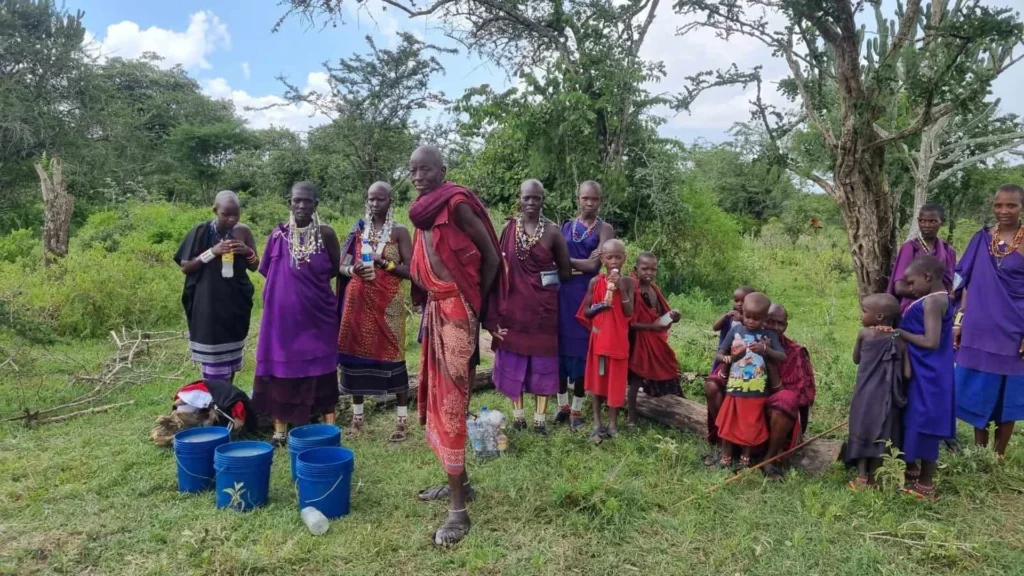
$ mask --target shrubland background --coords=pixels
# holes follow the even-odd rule
[[[778,142],[753,123],[735,126],[731,141],[683,143],[657,135],[668,101],[642,88],[660,73],[657,66],[631,57],[613,30],[629,15],[598,1],[594,25],[575,62],[556,62],[542,78],[517,65],[521,87],[502,95],[482,86],[454,100],[431,89],[431,79],[442,71],[432,47],[407,34],[391,49],[374,47],[330,66],[332,92],[306,95],[284,85],[285,97],[332,112],[333,122],[305,133],[249,129],[227,102],[210,100],[183,70],[159,68],[155,59],[94,61],[82,47],[84,29],[51,2],[0,0],[0,478],[0,573],[347,573],[620,574],[624,573],[1014,574],[1024,565],[1024,511],[1019,438],[1001,467],[980,449],[943,457],[937,505],[912,502],[896,494],[849,493],[841,465],[817,479],[792,471],[780,486],[752,478],[685,506],[678,504],[726,477],[698,465],[706,446],[694,436],[650,424],[599,449],[561,430],[548,442],[516,436],[509,458],[471,466],[482,497],[475,505],[470,540],[452,552],[435,552],[427,539],[444,512],[412,501],[414,491],[438,480],[437,467],[419,435],[400,447],[385,446],[390,414],[371,414],[371,435],[351,443],[358,454],[354,512],[319,540],[305,533],[295,511],[285,458],[278,456],[269,508],[247,515],[214,512],[210,499],[176,495],[172,456],[147,443],[148,429],[181,384],[199,376],[180,337],[162,344],[144,378],[117,388],[108,401],[135,400],[132,407],[57,424],[23,426],[18,414],[62,404],[89,390],[114,353],[110,331],[183,332],[182,275],[170,259],[190,227],[212,217],[210,205],[217,189],[235,189],[260,247],[275,224],[287,218],[286,194],[293,181],[311,180],[322,189],[321,217],[343,236],[362,213],[363,191],[376,179],[394,182],[401,222],[414,192],[404,178],[408,156],[417,143],[434,143],[446,151],[450,178],[478,191],[498,228],[514,212],[519,182],[538,177],[548,187],[545,214],[556,221],[575,215],[575,188],[582,179],[605,184],[604,215],[627,242],[630,256],[652,249],[662,261],[658,281],[683,318],[670,336],[683,372],[702,373],[710,363],[716,339],[709,325],[727,309],[734,286],[750,283],[790,309],[790,335],[809,347],[819,385],[810,433],[824,431],[845,420],[856,371],[849,357],[858,326],[857,286],[846,233],[836,203],[793,175],[791,159],[823,167],[819,135],[807,127]],[[960,250],[987,217],[987,199],[1001,182],[1024,183],[1024,170],[996,155],[958,169],[930,191],[950,212],[943,234]],[[62,158],[67,192],[74,197],[68,252],[45,267],[41,234],[44,211],[35,164],[48,171],[44,156]],[[900,153],[913,157],[920,142],[893,145],[885,170],[890,186],[909,192],[917,176]],[[241,387],[249,389],[262,300],[257,295]],[[988,135],[1021,131],[1017,118],[1003,116],[972,127]],[[449,123],[417,123],[415,112],[441,106],[455,114]],[[912,220],[912,194],[905,193],[896,207],[899,239]],[[408,362],[417,366],[416,316],[409,314]],[[472,402],[509,409],[507,400],[486,392]],[[957,152],[966,157],[990,150],[978,142]],[[985,91],[973,94],[980,109],[991,104]],[[685,393],[700,399],[700,384],[692,383]]]

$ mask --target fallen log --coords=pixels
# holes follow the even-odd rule
[[[696,434],[703,438],[707,439],[707,409],[705,404],[674,396],[666,396],[655,398],[647,396],[641,392],[637,400],[637,410],[640,415],[665,425],[685,430]],[[788,464],[794,467],[802,469],[810,474],[819,474],[841,459],[844,448],[843,441],[832,439],[821,439],[798,450],[789,457]]]
[[[638,394],[637,409],[640,415],[665,425],[688,431],[706,439],[707,435],[707,414],[706,405],[680,397],[670,396],[655,398],[647,396],[642,392]],[[823,472],[833,463],[841,460],[845,444],[839,440],[823,438],[796,451],[788,458],[788,464],[813,475]],[[478,369],[472,390],[482,390],[493,387],[491,379],[491,369]],[[415,406],[417,374],[410,374],[410,393],[411,404]],[[377,405],[384,406],[394,405],[396,400],[394,395],[389,395]],[[481,353],[489,354],[489,338],[486,347],[483,334],[481,340]]]

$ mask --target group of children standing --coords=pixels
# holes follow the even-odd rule
[[[850,486],[855,489],[875,487],[875,473],[881,462],[881,456],[893,447],[898,449],[907,465],[905,491],[919,498],[931,499],[935,498],[934,477],[941,441],[955,437],[954,345],[953,340],[954,307],[943,279],[946,265],[933,255],[923,255],[914,259],[906,268],[904,280],[914,298],[901,314],[901,304],[892,294],[876,294],[864,298],[862,305],[862,324],[853,353],[854,362],[858,365],[857,383],[851,403],[847,460],[856,463],[858,474]]]
[[[626,403],[628,390],[627,425],[636,426],[636,395],[641,387],[648,395],[680,394],[678,361],[668,342],[668,329],[680,320],[679,312],[670,308],[660,290],[653,282],[657,272],[658,260],[650,251],[639,254],[633,273],[625,276],[622,271],[627,264],[626,247],[620,239],[610,239],[601,246],[601,258],[604,271],[593,278],[577,314],[577,320],[590,330],[590,338],[584,378],[585,389],[592,396],[594,427],[589,439],[596,444],[618,435],[618,411]],[[608,426],[602,425],[602,407],[605,403],[609,410]]]
[[[870,295],[862,303],[862,324],[852,357],[859,370],[849,418],[848,462],[856,464],[858,474],[852,489],[875,487],[874,475],[886,450],[897,447],[906,463],[907,492],[921,498],[934,498],[934,476],[941,441],[955,436],[953,307],[944,278],[946,264],[932,255],[918,256],[906,267],[902,281],[913,298],[904,306],[890,293]],[[668,343],[668,328],[681,317],[669,307],[653,280],[657,270],[657,259],[651,253],[641,253],[631,276],[620,272],[627,263],[625,245],[619,240],[608,240],[601,248],[604,271],[592,280],[576,318],[591,331],[584,385],[593,398],[594,429],[590,437],[595,444],[617,435],[617,413],[628,398],[628,424],[636,424],[636,390],[650,385],[653,394],[678,393],[678,363]],[[712,373],[724,378],[725,397],[715,419],[722,450],[717,465],[732,468],[734,453],[739,452],[739,468],[750,466],[752,451],[768,442],[769,434],[765,405],[770,394],[781,386],[777,367],[787,360],[777,332],[766,327],[771,300],[764,294],[743,286],[735,291],[735,308],[713,325],[721,333]],[[609,407],[609,426],[602,425],[602,403]],[[674,381],[674,389],[654,385]]]

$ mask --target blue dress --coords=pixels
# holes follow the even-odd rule
[[[907,348],[912,368],[912,375],[907,388],[907,405],[904,415],[903,459],[910,463],[919,460],[934,461],[938,459],[940,441],[955,436],[955,409],[954,354],[952,333],[954,309],[950,304],[943,318],[939,346],[936,350],[928,350],[908,344]],[[949,297],[944,293],[935,293],[913,302],[904,313],[899,329],[916,334],[924,334],[924,300],[930,297]]]

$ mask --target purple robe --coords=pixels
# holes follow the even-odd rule
[[[1015,252],[1003,258],[1000,266],[997,259],[988,252],[992,239],[991,231],[983,228],[973,236],[956,270],[962,279],[961,287],[968,291],[968,307],[963,320],[960,348],[957,359],[958,366],[989,373],[1010,376],[1024,375],[1024,361],[1021,357],[1020,348],[1024,332],[1024,256]]]
[[[588,350],[590,334],[588,329],[582,326],[576,319],[576,314],[586,295],[591,280],[597,274],[584,274],[574,269],[570,280],[562,283],[559,289],[559,314],[558,329],[559,341],[558,348],[560,356],[567,357],[586,358]],[[597,226],[589,236],[579,242],[574,242],[572,233],[575,226],[578,234],[582,234],[587,229],[574,218],[563,223],[562,230],[566,240],[570,259],[588,259],[593,251],[597,249],[600,241]]]
[[[281,225],[268,239],[259,271],[266,279],[263,295],[264,306],[256,354],[256,375],[280,378],[304,378],[336,372],[339,323],[337,298],[331,289],[332,265],[327,251],[322,249],[299,267],[293,263],[289,250],[286,228]]]
[[[907,266],[917,257],[927,254],[916,239],[905,242],[899,249],[889,281],[887,292],[899,298],[895,291],[896,282],[904,279]],[[954,249],[938,237],[935,242],[935,256],[945,264],[945,270],[943,276],[943,283],[947,290],[953,290],[954,274],[956,270],[956,253]],[[902,297],[901,302],[901,311],[905,311],[914,300],[910,298]]]

